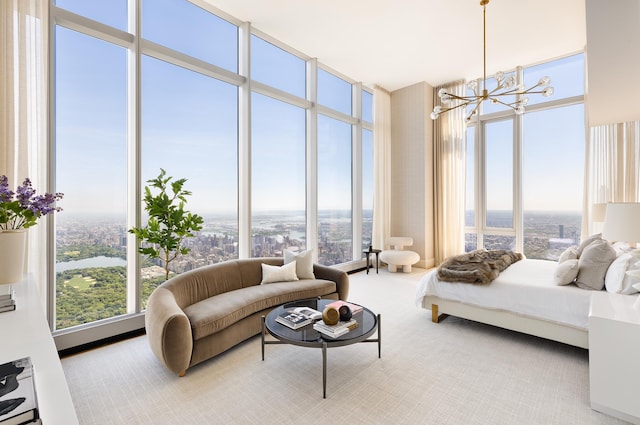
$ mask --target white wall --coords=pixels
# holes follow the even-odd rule
[[[421,259],[416,267],[428,268],[434,265],[433,198],[433,157],[432,124],[428,116],[433,107],[433,87],[423,82],[391,92],[391,167],[392,171],[391,196],[391,236],[411,236],[414,240],[414,245],[410,249],[418,253]]]
[[[589,125],[593,126],[631,121],[640,119],[640,86],[639,82],[640,72],[640,0],[586,0],[586,17],[587,39],[586,55],[587,61],[587,106]]]

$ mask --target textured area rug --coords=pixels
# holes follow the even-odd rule
[[[179,378],[164,368],[152,354],[144,335],[65,358],[62,363],[81,424],[261,424],[493,424],[620,424],[625,423],[592,410],[589,399],[588,351],[570,346],[461,319],[450,317],[438,324],[430,323],[431,312],[414,306],[416,284],[426,271],[414,268],[412,273],[358,273],[351,276],[351,301],[363,304],[382,315],[382,359],[377,358],[377,344],[363,343],[328,350],[327,373],[327,399],[322,398],[322,359],[320,350],[286,345],[266,346],[265,362],[261,361],[259,335],[217,357],[188,370],[185,377]]]

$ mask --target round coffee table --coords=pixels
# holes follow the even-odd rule
[[[360,342],[378,342],[378,357],[381,357],[381,331],[380,324],[381,316],[364,307],[362,311],[352,316],[360,323],[357,328],[337,338],[328,337],[313,329],[313,323],[295,330],[276,322],[277,316],[286,310],[296,307],[306,306],[322,312],[326,305],[336,300],[330,299],[310,299],[285,304],[277,307],[268,314],[262,317],[262,329],[261,336],[262,358],[264,362],[265,344],[288,344],[322,349],[323,369],[323,398],[326,398],[326,366],[327,348],[345,346]],[[264,339],[268,331],[276,340],[271,342]],[[377,338],[368,338],[377,331]]]

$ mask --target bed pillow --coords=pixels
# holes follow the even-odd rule
[[[315,279],[315,276],[313,272],[313,251],[309,250],[303,251],[299,253],[295,253],[285,249],[284,254],[284,264],[288,264],[292,262],[296,262],[296,274],[299,279]]]
[[[576,285],[583,289],[603,290],[605,283],[605,276],[610,265],[616,258],[616,254],[614,250],[607,241],[600,239],[594,241],[583,250],[579,258],[578,273],[576,280]]]
[[[618,256],[628,253],[633,250],[630,244],[626,242],[616,242],[612,244],[612,245]]]
[[[583,240],[578,247],[578,259],[586,247],[590,245],[593,242],[598,240],[602,240],[602,235],[603,234],[599,233],[590,236]]]
[[[559,263],[561,263],[571,259],[578,259],[579,255],[578,247],[576,246],[571,246],[566,249],[566,250],[562,252],[558,260]]]
[[[579,259],[569,259],[558,264],[554,272],[554,285],[566,285],[572,283],[576,278],[578,273],[579,267]]]
[[[628,295],[638,292],[632,285],[635,283],[635,279],[630,276],[626,275],[626,271],[640,269],[640,264],[635,263],[636,259],[627,253],[619,256],[610,266],[605,277],[605,287],[608,292],[623,294]]]
[[[265,284],[269,283],[278,282],[295,281],[299,280],[296,274],[296,264],[297,263],[293,262],[282,266],[275,266],[269,265],[262,263],[262,279],[261,284]]]

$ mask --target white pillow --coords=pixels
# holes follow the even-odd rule
[[[571,246],[566,249],[566,250],[562,252],[558,260],[559,263],[572,259],[578,259],[579,255],[578,247],[576,246]]]
[[[579,267],[579,259],[569,259],[558,264],[554,272],[554,285],[566,285],[572,283],[575,279],[578,273]]]
[[[288,264],[292,262],[296,262],[296,274],[299,279],[315,279],[315,276],[313,272],[313,251],[309,250],[303,251],[299,253],[295,253],[285,249],[284,254],[284,264]]]
[[[628,295],[638,292],[633,286],[636,281],[633,277],[626,275],[626,271],[640,269],[640,264],[635,262],[637,260],[628,253],[620,255],[610,266],[605,277],[605,287],[608,292],[623,294]]]
[[[295,281],[299,280],[296,274],[296,262],[288,264],[281,266],[273,266],[262,263],[262,279],[261,284],[265,284],[269,283],[278,282]]]
[[[612,245],[618,256],[623,255],[621,254],[629,253],[632,249],[630,244],[625,242],[616,242],[612,244]]]
[[[616,258],[616,254],[614,250],[607,241],[601,239],[594,241],[583,250],[579,258],[579,268],[576,280],[576,285],[583,289],[603,290],[605,283],[605,276],[610,265]]]
[[[581,255],[585,248],[593,242],[597,240],[602,240],[602,235],[603,234],[599,233],[590,236],[585,239],[581,241],[580,245],[578,247],[578,259],[580,255]]]

